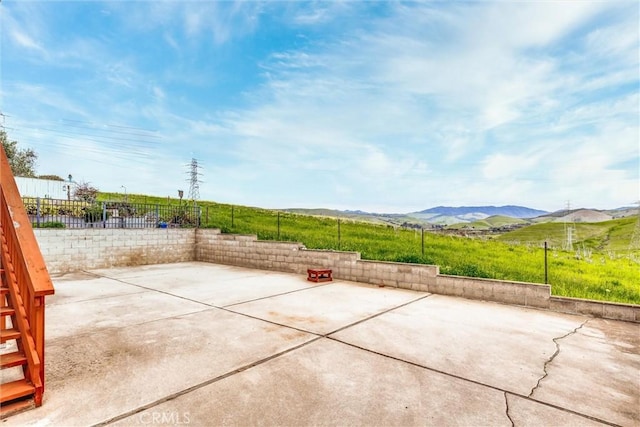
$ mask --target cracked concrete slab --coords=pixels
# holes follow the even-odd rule
[[[154,264],[131,267],[117,267],[101,269],[94,269],[89,272],[92,274],[105,275],[111,278],[124,280],[135,277],[143,277],[149,279],[168,273],[172,274],[187,273],[198,271],[201,267],[206,268],[214,264],[198,262],[185,262],[181,263]],[[232,272],[234,267],[230,267],[221,265],[215,265],[220,270],[228,269]]]
[[[52,339],[63,337],[70,337],[85,333],[93,333],[100,329],[125,327],[180,315],[206,310],[211,307],[152,291],[145,291],[128,294],[122,294],[96,299],[84,299],[71,304],[58,304],[47,307],[46,316],[47,338]],[[57,289],[69,286],[69,281],[55,288]]]
[[[63,304],[68,304],[77,302],[109,297],[139,293],[146,291],[139,287],[126,284],[110,278],[100,277],[85,273],[73,275],[65,275],[63,280],[53,279],[57,285],[56,288],[56,293],[47,299],[47,306]]]
[[[409,425],[591,425],[599,420],[610,425],[638,425],[640,325],[591,318],[339,281],[314,286],[298,275],[196,263],[119,269],[112,278],[90,279],[92,272],[54,280],[62,302],[47,306],[47,386],[43,407],[2,420],[8,425],[86,425],[113,421],[146,424],[189,421],[190,425],[300,424]],[[198,302],[219,297],[242,303],[217,309]],[[301,283],[308,287],[281,295],[281,289]],[[327,338],[318,335],[345,328]],[[136,281],[140,286],[120,282]]]
[[[505,413],[503,393],[354,348],[328,339],[322,339],[278,358],[180,397],[124,419],[114,425],[144,425],[154,418],[188,418],[191,425],[283,426],[306,425],[323,426],[327,425],[382,426],[436,425],[459,426],[482,425],[511,426]],[[465,406],[465,411],[460,410],[461,401]]]
[[[355,283],[331,282],[299,292],[277,296],[263,300],[240,304],[228,307],[229,310],[319,334],[326,334],[353,323],[389,309],[425,296],[427,294],[393,288],[383,288]]]
[[[544,405],[540,403],[507,393],[506,396],[509,408],[509,414],[514,426],[522,427],[557,426],[573,426],[590,427],[603,426],[608,425],[565,410]]]
[[[627,322],[621,322],[598,319],[591,319],[582,329],[558,342],[560,350],[554,361],[547,366],[548,375],[532,395],[535,399],[573,408],[577,411],[621,425],[640,425],[640,325]]]
[[[438,295],[433,296],[398,309],[331,336],[336,339],[418,364],[430,368],[523,395],[528,395],[537,382],[544,374],[543,366],[555,351],[554,337],[564,335],[579,326],[585,320],[578,317],[491,303],[474,301]]]
[[[68,339],[62,337],[47,341],[47,389],[42,407],[11,417],[7,425],[37,425],[68,426],[96,424],[155,401],[256,362],[315,338],[308,334],[213,308],[199,313],[161,319],[141,325],[97,331]]]
[[[216,306],[222,307],[252,300],[314,287],[316,285],[306,280],[306,276],[298,275],[284,275],[274,272],[268,273],[259,270],[244,268],[232,269],[232,267],[209,264],[198,264],[189,269],[182,268],[174,271],[157,269],[150,272],[151,276],[141,275],[135,276],[119,275],[119,279],[129,283],[144,286],[149,286],[149,278],[153,278],[151,286],[155,289],[186,298],[192,299]]]
[[[556,347],[555,351],[544,364],[543,369],[544,373],[542,377],[539,378],[535,386],[531,390],[528,397],[531,397],[539,387],[541,382],[546,379],[549,373],[548,370],[548,366],[550,365],[560,352],[560,341],[567,338],[576,333],[591,319],[588,319],[583,322],[577,327],[573,330],[561,336],[552,339]]]

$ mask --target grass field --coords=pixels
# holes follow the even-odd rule
[[[469,223],[463,223],[453,224],[447,227],[453,229],[464,229],[487,230],[492,228],[517,224],[526,224],[530,222],[526,220],[497,215],[494,215],[481,220],[477,220]]]
[[[604,253],[628,251],[632,235],[637,221],[637,217],[629,217],[609,221],[596,223],[575,223],[570,225],[575,230],[572,232],[574,248],[584,248]],[[566,225],[562,223],[547,222],[536,224],[501,235],[497,239],[501,241],[522,244],[541,244],[546,240],[551,246],[559,248],[566,247]]]
[[[502,235],[495,239],[472,239],[424,232],[424,246],[421,231],[336,218],[311,216],[209,202],[199,202],[202,209],[202,226],[219,228],[224,232],[244,234],[256,234],[260,239],[302,242],[307,248],[359,251],[364,259],[421,263],[439,265],[441,273],[447,274],[541,283],[545,280],[543,243],[547,239],[551,248],[548,253],[548,278],[554,295],[640,304],[640,251],[629,252],[629,242],[637,219],[629,218],[594,224],[576,224],[574,251],[563,251],[564,224],[547,223],[533,225]],[[177,204],[179,200],[146,196],[128,195],[129,202],[168,204]],[[121,200],[123,195],[114,193],[101,193],[100,200]]]

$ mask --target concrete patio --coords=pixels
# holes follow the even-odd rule
[[[3,420],[6,426],[39,425],[273,425],[294,426],[317,425],[517,425],[640,425],[640,324],[578,316],[342,281],[313,284],[303,276],[196,262],[98,270],[53,277],[57,293],[47,301],[47,379],[44,406]]]

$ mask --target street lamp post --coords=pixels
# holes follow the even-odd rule
[[[70,201],[71,197],[71,191],[72,175],[70,174],[69,173],[68,178],[67,191],[68,201]]]
[[[125,186],[123,185],[120,187],[124,189],[124,197],[126,203],[127,200],[127,190]]]

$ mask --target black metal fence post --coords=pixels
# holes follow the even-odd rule
[[[338,250],[342,249],[341,248],[341,222],[339,217],[337,218],[338,232]]]
[[[544,259],[545,279],[545,284],[548,284],[548,265],[547,254],[548,248],[547,241],[545,241],[544,244]]]
[[[277,239],[279,242],[280,238],[280,213],[278,210],[277,215]]]
[[[106,228],[107,219],[106,204],[105,202],[102,202],[102,216],[103,228]]]
[[[234,207],[232,204],[231,209],[231,227],[233,230],[234,226]]]
[[[421,251],[423,258],[424,256],[424,248],[425,250],[424,241],[424,228],[421,228]]]
[[[36,200],[36,219],[37,227],[39,228],[41,224],[41,201],[40,197],[37,197]]]

